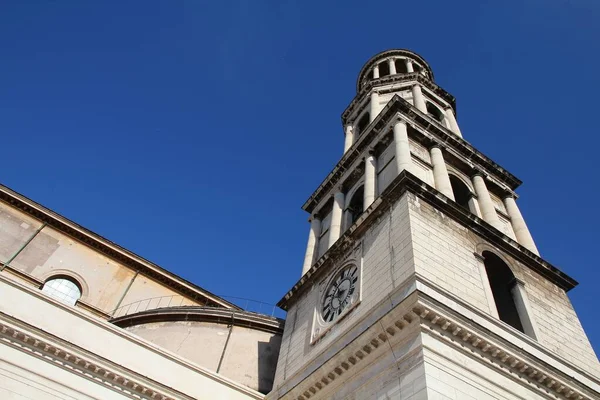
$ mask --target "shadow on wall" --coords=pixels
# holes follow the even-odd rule
[[[258,390],[260,393],[267,394],[272,390],[273,386],[275,373],[281,342],[281,336],[273,335],[268,342],[257,341],[258,351]]]

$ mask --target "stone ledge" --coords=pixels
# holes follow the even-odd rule
[[[520,383],[543,395],[551,393],[559,398],[574,400],[592,400],[600,397],[600,393],[569,376],[521,349],[517,349],[511,343],[460,315],[454,315],[454,311],[420,291],[415,289],[412,293],[406,296],[385,315],[367,327],[346,346],[313,370],[307,366],[304,374],[297,373],[281,386],[274,389],[273,394],[278,398],[294,400],[306,400],[314,397],[318,399],[325,390],[332,390],[342,384],[344,375],[356,372],[372,362],[395,344],[400,343],[415,333],[414,328],[418,326],[418,333],[429,335],[471,356],[478,354],[477,360],[499,373],[517,376]],[[314,358],[322,359],[323,353]]]
[[[405,169],[395,178],[385,190],[341,236],[313,265],[285,295],[276,305],[287,311],[292,300],[303,292],[330,268],[340,261],[362,234],[368,230],[389,207],[397,201],[406,193],[411,193],[482,237],[526,266],[555,284],[566,292],[579,284],[575,280],[492,226],[475,215],[463,209],[438,191],[425,183]]]

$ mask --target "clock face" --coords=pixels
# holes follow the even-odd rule
[[[350,267],[343,269],[332,281],[326,291],[322,307],[322,317],[325,322],[331,322],[335,319],[346,309],[350,306],[353,295],[355,292],[358,279],[358,269],[355,265]]]

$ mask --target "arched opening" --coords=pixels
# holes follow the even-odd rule
[[[48,279],[44,284],[42,288],[42,292],[64,303],[71,305],[75,305],[80,298],[82,293],[81,285],[71,277],[61,275],[59,276],[54,276]]]
[[[496,255],[488,251],[484,251],[482,254],[484,258],[484,263],[493,296],[500,320],[508,324],[518,330],[524,333],[522,322],[514,300],[512,291],[516,283],[515,276],[505,262]]]
[[[354,193],[349,203],[347,208],[348,216],[348,227],[352,226],[356,221],[362,214],[364,210],[364,186],[360,186]]]
[[[367,76],[367,80],[373,80],[374,78],[374,73],[372,69],[371,69],[368,74]],[[363,82],[363,84],[365,83],[367,82]]]
[[[466,211],[471,211],[470,206],[470,202],[472,195],[470,190],[465,183],[454,175],[449,175],[451,185],[455,201],[459,206],[463,207]]]
[[[408,73],[408,72],[405,59],[397,59],[393,62],[395,63],[396,71],[398,74],[403,73]]]
[[[444,114],[438,107],[429,102],[428,101],[426,105],[428,114],[434,118],[441,123],[444,124],[445,115]]]
[[[420,65],[415,63],[414,61],[413,64],[412,62],[414,72],[418,72],[420,73],[423,69]]]
[[[355,140],[360,136],[369,124],[370,122],[370,116],[369,112],[366,112],[360,119],[357,124],[354,134]]]
[[[379,76],[382,77],[389,75],[390,75],[390,71],[388,61],[384,61],[379,64]]]

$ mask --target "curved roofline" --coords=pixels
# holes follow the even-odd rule
[[[358,93],[360,90],[360,84],[370,67],[378,61],[382,59],[393,55],[402,56],[408,57],[416,60],[423,64],[423,65],[431,77],[432,81],[434,77],[433,71],[425,59],[416,53],[406,49],[390,49],[379,53],[369,59],[364,65],[359,73],[356,85],[357,91]]]
[[[109,322],[122,328],[156,322],[169,322],[186,321],[209,322],[220,324],[239,326],[278,334],[283,334],[284,320],[266,315],[252,312],[213,307],[191,306],[177,306],[150,310],[111,319]]]

